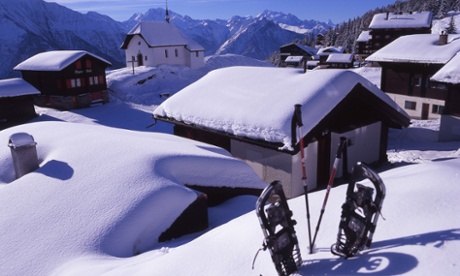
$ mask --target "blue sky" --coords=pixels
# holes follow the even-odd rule
[[[340,0],[315,1],[307,0],[168,0],[169,9],[182,15],[187,15],[195,19],[228,19],[235,15],[245,16],[250,15],[254,16],[265,10],[277,11],[285,13],[291,13],[301,19],[314,19],[322,21],[326,21],[330,18],[336,24],[361,15],[371,9],[388,5],[396,2],[396,0],[352,0],[348,1]],[[95,11],[109,16],[116,20],[123,21],[129,19],[134,13],[139,12],[144,13],[151,8],[165,7],[165,0],[44,0],[48,2],[55,2],[79,12]]]

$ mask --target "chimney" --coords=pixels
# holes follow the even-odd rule
[[[389,16],[389,12],[386,12],[386,16],[385,20],[388,20]]]
[[[439,45],[446,45],[448,42],[448,34],[444,31],[442,31],[439,37]]]

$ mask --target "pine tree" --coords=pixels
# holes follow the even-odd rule
[[[445,31],[447,32],[445,33],[452,34],[456,34],[457,32],[456,26],[455,24],[455,20],[453,16],[452,15],[448,26]]]

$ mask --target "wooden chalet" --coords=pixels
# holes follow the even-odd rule
[[[153,113],[156,119],[174,124],[174,134],[216,145],[226,149],[235,157],[242,159],[251,166],[261,179],[268,183],[274,180],[281,180],[287,196],[292,198],[304,193],[301,178],[301,161],[298,137],[300,133],[293,122],[294,106],[300,103],[303,123],[302,134],[305,146],[308,183],[309,189],[322,188],[327,184],[334,156],[341,136],[348,138],[347,157],[343,167],[338,170],[336,177],[343,177],[357,161],[372,163],[385,162],[389,127],[401,128],[409,125],[409,116],[383,92],[367,80],[352,71],[335,69],[309,71],[304,74],[301,70],[291,68],[231,67],[212,71],[201,79],[180,91],[157,107]]]
[[[372,48],[371,40],[370,31],[362,31],[358,37],[356,41],[355,48],[355,52],[358,57],[360,63],[362,63],[369,55],[373,53]]]
[[[307,62],[312,59],[315,54],[316,54],[317,50],[311,47],[297,43],[290,43],[280,47],[280,56],[281,66],[284,67],[288,66],[295,67],[305,67]]]
[[[105,103],[109,101],[106,79],[106,68],[112,64],[102,58],[83,50],[57,50],[37,54],[17,65],[14,69],[21,72],[22,78],[39,90],[41,94],[35,97],[35,104],[42,106],[47,106],[65,110],[77,108],[87,107],[95,103]]]
[[[422,34],[420,35],[412,35],[399,38],[385,47],[370,56],[367,60],[379,63],[382,68],[381,83],[381,89],[397,102],[414,119],[441,119],[441,127],[448,119],[452,123],[446,123],[451,131],[443,132],[439,139],[443,140],[460,139],[460,133],[454,129],[460,128],[460,122],[456,128],[453,124],[457,120],[452,117],[460,118],[460,91],[459,87],[460,81],[456,67],[458,67],[460,48],[460,35],[437,34]]]
[[[344,52],[344,48],[340,46],[341,47],[337,47],[330,46],[326,47],[323,47],[319,49],[317,53],[313,58],[313,62],[317,62],[315,64],[321,68],[326,68],[328,67],[326,63],[326,62],[331,54],[343,54]]]
[[[362,54],[367,55],[375,52],[401,36],[416,34],[430,34],[432,25],[432,13],[429,11],[426,12],[390,13],[391,12],[375,14],[368,28],[370,39],[370,47],[369,52],[357,52],[357,54]]]
[[[37,116],[33,102],[33,96],[41,94],[38,90],[27,82],[20,78],[14,78],[12,79],[8,79],[0,80],[0,130],[3,129],[26,122]]]
[[[353,68],[355,59],[354,58],[354,54],[347,54],[344,53],[340,54],[330,54],[325,62],[325,65],[329,68],[342,69],[346,69]]]

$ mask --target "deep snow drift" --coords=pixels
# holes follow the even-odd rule
[[[36,108],[41,115],[32,123],[0,132],[0,218],[0,271],[6,275],[275,275],[276,271],[267,252],[261,252],[251,268],[255,253],[261,246],[263,237],[254,209],[256,196],[241,196],[209,209],[210,228],[206,231],[189,235],[164,243],[155,243],[155,238],[197,194],[181,185],[191,180],[211,185],[262,185],[245,164],[230,157],[222,149],[156,132],[171,133],[171,127],[161,123],[146,129],[152,122],[151,113],[156,101],[163,101],[156,92],[140,101],[141,86],[148,90],[147,83],[161,85],[151,79],[143,84],[118,83],[122,90],[112,91],[112,101],[105,105],[64,112],[43,108]],[[288,202],[293,211],[304,264],[296,275],[339,275],[362,274],[387,275],[401,274],[418,275],[458,275],[460,242],[459,195],[460,142],[439,143],[436,139],[440,121],[413,121],[411,128],[391,131],[388,155],[391,163],[379,172],[387,188],[387,196],[383,204],[383,219],[379,220],[371,249],[347,261],[329,253],[329,246],[335,242],[340,215],[340,207],[345,199],[346,184],[332,188],[317,240],[315,253],[309,256],[304,196],[293,199]],[[8,144],[9,135],[18,132],[32,133],[37,143],[41,167],[15,181]],[[312,226],[316,224],[325,191],[319,191],[309,195]],[[379,73],[370,69],[371,79]],[[160,82],[167,88],[169,82]]]

